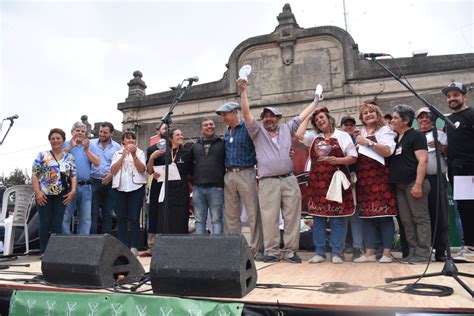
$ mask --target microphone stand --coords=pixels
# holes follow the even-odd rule
[[[174,109],[179,102],[187,91],[191,88],[193,81],[189,81],[187,86],[183,87],[183,83],[188,80],[183,80],[182,83],[177,86],[175,95],[170,107],[169,111],[165,114],[161,120],[161,125],[166,123],[166,135],[165,139],[166,143],[165,162],[165,176],[163,186],[165,190],[163,205],[164,234],[169,233],[169,206],[168,199],[169,175],[168,177],[171,152],[169,144],[171,134],[170,136],[169,133],[172,120],[171,116],[173,115]]]
[[[441,181],[442,172],[441,167],[441,160],[438,142],[438,132],[436,126],[436,122],[437,118],[443,119],[444,123],[452,128],[456,128],[452,122],[446,117],[433,105],[423,97],[418,94],[412,87],[400,79],[400,75],[399,77],[374,57],[370,59],[382,68],[412,93],[428,107],[431,113],[430,117],[432,124],[432,129],[435,147],[435,152],[437,167],[437,194],[436,221],[439,217],[439,200],[438,196],[442,191],[446,200],[447,200],[446,189],[443,181]],[[389,283],[396,281],[441,276],[448,276],[453,277],[474,299],[474,293],[464,281],[459,278],[459,276],[474,278],[474,274],[459,272],[452,258],[449,241],[449,224],[447,231],[444,237],[446,246],[446,251],[447,257],[445,263],[441,272],[423,274],[394,278],[386,278],[384,282]]]
[[[10,119],[10,124],[3,138],[0,143],[0,147],[2,145],[10,130],[14,123],[14,119],[10,118],[9,121]]]

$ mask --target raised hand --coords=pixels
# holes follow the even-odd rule
[[[84,147],[83,149],[86,153],[89,149],[90,143],[89,139],[85,138],[86,139],[83,139],[82,143]]]
[[[130,145],[126,145],[128,146],[126,147],[129,153],[133,156],[135,156],[137,149],[138,148],[134,145],[132,144],[128,144]]]
[[[242,92],[246,91],[248,84],[247,80],[242,79],[238,79],[237,82],[237,83],[239,87],[240,92]]]
[[[166,151],[164,150],[155,150],[150,156],[151,159],[154,159],[159,157],[163,155],[163,153],[164,155]]]

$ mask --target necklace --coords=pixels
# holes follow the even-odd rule
[[[229,129],[229,133],[230,137],[229,142],[232,143],[233,143],[233,139],[234,140],[232,135],[232,131],[233,131],[230,127]]]
[[[175,162],[175,160],[179,151],[179,146],[176,150],[175,154],[174,151],[174,150],[173,148],[171,154],[172,156],[172,162]]]

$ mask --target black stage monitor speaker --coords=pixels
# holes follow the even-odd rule
[[[132,278],[137,279],[143,276],[145,272],[139,261],[123,243],[111,235],[106,234],[104,235],[73,235],[69,236],[61,235],[52,235],[49,241],[43,257],[41,269],[45,280],[50,283],[59,285],[78,286],[87,286],[108,287],[113,286],[118,277],[122,275],[128,278]]]
[[[255,264],[249,247],[244,237],[240,235],[157,235],[153,250],[153,255],[150,268],[151,280],[153,292],[157,294],[165,294],[189,296],[224,297],[241,298],[255,288],[257,280],[257,274]]]

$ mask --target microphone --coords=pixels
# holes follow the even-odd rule
[[[187,78],[183,81],[188,81],[189,83],[198,82],[199,80],[198,76],[195,76]]]
[[[359,52],[359,57],[360,59],[364,59],[371,58],[371,59],[384,56],[391,56],[390,54],[382,53],[367,53]]]
[[[19,117],[16,113],[15,115],[2,119],[4,120],[8,120],[13,121],[14,119],[18,119]]]

